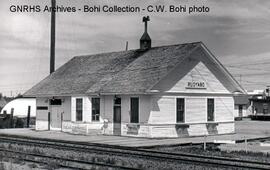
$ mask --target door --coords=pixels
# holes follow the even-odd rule
[[[243,105],[239,105],[239,117],[243,117]]]
[[[61,106],[60,106],[55,105],[51,106],[51,128],[56,130],[59,129],[60,131],[61,127]]]
[[[121,98],[115,98],[114,100],[114,104],[113,119],[113,134],[116,135],[121,135]]]

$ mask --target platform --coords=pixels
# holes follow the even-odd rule
[[[255,120],[266,121],[270,121],[270,114],[265,114],[267,115],[252,115],[250,116],[251,120]]]
[[[219,141],[226,142],[233,142],[231,141],[240,142],[244,140],[244,139],[251,140],[265,138],[270,138],[270,122],[256,121],[236,121],[236,133],[227,135],[218,135],[203,137],[204,136],[198,137],[174,138],[156,139],[143,138],[131,137],[115,136],[99,135],[77,135],[66,133],[54,131],[36,131],[32,129],[0,129],[0,135],[3,134],[15,135],[31,137],[38,138],[46,138],[59,140],[76,141],[105,144],[135,147],[147,147],[165,145],[169,145],[194,144],[203,143],[204,141],[209,142]]]

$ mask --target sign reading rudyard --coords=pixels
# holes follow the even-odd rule
[[[186,88],[189,89],[206,89],[206,83],[205,82],[191,81],[192,82],[188,82]]]

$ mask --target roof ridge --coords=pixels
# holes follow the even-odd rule
[[[89,57],[100,56],[98,55],[103,56],[105,54],[121,53],[124,53],[140,51],[139,47],[138,49],[123,50],[121,51],[113,51],[109,52],[97,53],[92,54],[78,55],[77,55],[72,58],[79,57]],[[180,46],[190,44],[194,44],[203,43],[200,41],[194,41],[196,42],[182,43],[178,44],[164,45],[151,47],[149,50],[158,48],[171,47],[176,46]]]

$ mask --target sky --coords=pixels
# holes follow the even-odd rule
[[[138,13],[85,13],[81,12],[71,13],[56,13],[56,69],[75,56],[125,50],[126,41],[128,41],[129,49],[137,49],[139,46],[139,40],[143,32],[144,28],[142,21],[142,17],[146,15],[150,15],[150,21],[148,25],[148,31],[152,39],[152,46],[157,46],[202,41],[242,85],[246,90],[265,89],[270,83],[270,0],[264,0],[154,0],[56,0],[58,6],[75,6],[80,9],[85,5],[93,6],[94,5],[116,5],[123,6],[127,5],[145,7],[148,5],[170,5],[203,6],[211,8],[208,13],[151,13],[146,11]],[[50,13],[29,13],[9,12],[10,5],[39,5],[43,7],[50,4],[50,0],[0,0],[0,7],[0,92],[11,97],[19,93],[23,93],[44,78],[49,75],[50,39]]]

